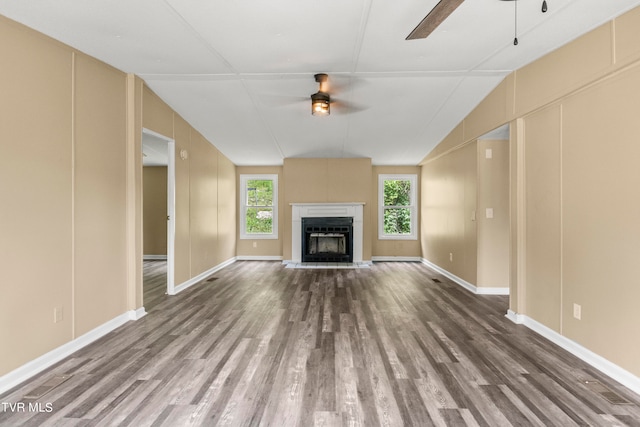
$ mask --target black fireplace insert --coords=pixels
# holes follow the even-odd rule
[[[302,219],[302,262],[353,262],[353,217],[308,217]]]

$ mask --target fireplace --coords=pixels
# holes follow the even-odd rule
[[[301,240],[302,262],[353,262],[353,217],[303,217],[301,230],[302,232]]]
[[[351,220],[350,242],[345,241],[346,247],[351,247],[351,258],[353,263],[363,262],[363,209],[364,203],[360,202],[340,202],[336,203],[291,203],[292,210],[291,259],[289,262],[295,263],[299,263],[303,262],[302,251],[303,253],[303,240],[305,236],[302,225],[302,219],[315,219],[319,218],[326,219],[346,218],[347,220]],[[323,236],[327,238],[323,244],[326,245],[338,245],[341,243],[331,242],[327,239],[334,236]]]

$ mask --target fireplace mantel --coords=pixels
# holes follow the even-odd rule
[[[302,218],[311,217],[349,217],[353,218],[353,262],[362,262],[363,252],[363,210],[364,202],[340,202],[336,203],[289,203],[292,207],[292,262],[301,263],[302,255]]]

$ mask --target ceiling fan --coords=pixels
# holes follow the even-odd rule
[[[364,82],[352,76],[342,76],[348,79],[348,84],[332,84],[330,90],[329,83],[329,78],[328,74],[322,73],[314,74],[314,79],[318,85],[318,91],[308,96],[303,97],[299,96],[291,96],[279,94],[275,95],[265,95],[264,100],[269,99],[268,105],[271,107],[277,107],[294,104],[308,103],[311,99],[311,113],[315,116],[328,116],[332,111],[341,115],[346,114],[351,114],[366,110],[369,108],[339,99],[334,98],[334,93],[340,93],[351,89],[355,86],[360,85]]]
[[[436,5],[406,38],[406,40],[422,39],[427,37],[465,0],[440,0]],[[541,8],[542,13],[546,13],[548,9],[547,1],[543,0]],[[518,45],[517,36],[514,40],[514,44]],[[517,2],[517,0],[500,0],[503,1],[512,1]]]
[[[329,76],[324,73],[319,73],[314,75],[315,81],[319,84],[318,91],[310,96],[311,102],[311,111],[313,116],[328,116],[330,113],[332,108],[336,107],[337,111],[342,114],[347,114],[356,113],[367,109],[369,107],[363,107],[350,102],[345,101],[332,98],[329,89]],[[358,84],[362,83],[349,77],[349,83],[348,87],[353,87],[354,84]],[[336,90],[340,90],[339,86]]]
[[[410,40],[426,38],[428,36],[465,0],[440,0],[436,5],[427,15],[406,38],[406,40]]]

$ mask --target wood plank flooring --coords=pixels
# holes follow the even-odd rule
[[[160,260],[143,261],[143,299],[145,310],[148,312],[152,311],[156,306],[167,298],[167,262]]]
[[[475,296],[419,263],[376,263],[369,269],[320,270],[288,269],[278,262],[235,262],[216,274],[215,280],[205,281],[172,298],[160,294],[146,317],[127,324],[28,382],[0,397],[0,402],[32,404],[21,397],[55,375],[70,374],[74,376],[37,401],[45,410],[39,412],[2,410],[0,426],[469,426],[640,426],[640,397],[529,330],[506,319],[507,296]],[[597,380],[632,403],[615,406],[586,386],[584,380]]]

